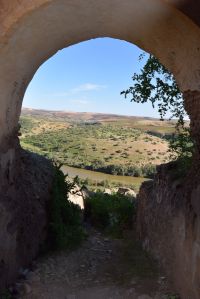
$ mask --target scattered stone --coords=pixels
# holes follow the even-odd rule
[[[40,281],[40,277],[39,274],[34,273],[33,275],[32,273],[32,277],[31,275],[30,279],[33,283],[34,282],[39,282]]]
[[[24,293],[26,294],[30,294],[32,290],[30,285],[26,283],[24,283]]]
[[[107,188],[106,188],[104,192],[106,194],[110,194],[108,195],[112,194],[112,190]]]
[[[136,194],[134,190],[129,188],[124,188],[120,187],[120,189],[119,187],[117,193],[130,197],[134,197],[135,199],[136,195]]]
[[[160,277],[161,280],[166,280],[166,277],[162,276],[164,277]]]
[[[163,284],[166,280],[166,277],[162,276],[164,277],[159,277],[158,282],[159,284]]]
[[[85,265],[83,264],[79,267],[84,268],[85,268]]]
[[[108,239],[102,234],[90,228],[88,231],[88,238],[79,249],[66,253],[63,252],[54,254],[37,262],[33,271],[25,271],[27,279],[25,279],[17,285],[18,294],[20,299],[36,299],[47,298],[56,299],[60,298],[65,299],[74,299],[82,298],[86,299],[107,298],[120,299],[124,298],[129,299],[167,299],[161,295],[157,296],[154,292],[150,293],[151,289],[148,284],[137,276],[133,276],[132,281],[128,274],[126,281],[127,262],[124,263],[124,254],[122,260],[120,259],[125,240]],[[157,279],[154,280],[154,289],[158,287],[161,293],[162,283],[160,286]],[[137,290],[148,293],[139,296],[140,292]],[[160,281],[165,281],[162,276]],[[149,292],[152,296],[147,295]],[[162,294],[166,294],[165,290]],[[121,283],[123,281],[123,287]]]
[[[154,299],[148,295],[141,295],[136,299]]]
[[[28,275],[28,274],[30,271],[31,270],[27,269],[20,268],[19,271],[19,277],[23,279],[26,279]]]
[[[31,287],[28,283],[24,282],[25,283],[16,283],[15,288],[15,289],[17,293],[22,295],[26,295],[30,293],[31,293]]]
[[[134,288],[130,288],[127,292],[128,295],[133,295],[135,293],[135,289]]]
[[[84,210],[85,206],[85,201],[86,199],[94,194],[94,192],[90,191],[84,186],[82,188],[77,185],[74,186],[74,187],[68,195],[68,199],[75,204],[79,205],[82,210]]]
[[[132,279],[131,282],[132,285],[135,285],[137,283],[135,279]]]

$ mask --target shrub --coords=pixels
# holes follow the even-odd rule
[[[180,296],[177,294],[169,294],[167,297],[167,299],[180,299]]]
[[[110,186],[110,184],[108,180],[103,180],[98,182],[97,181],[97,186],[103,186],[105,188],[109,188]]]
[[[136,213],[136,204],[132,202],[125,196],[118,194],[111,194],[113,195],[103,193],[100,191],[86,200],[85,213],[85,217],[90,220],[92,225],[96,226],[99,229],[107,233],[112,234],[116,236],[123,236],[123,230],[126,229],[131,228],[133,219],[133,217]]]
[[[72,248],[80,244],[84,237],[84,232],[82,226],[81,214],[81,210],[78,205],[74,204],[68,200],[68,194],[74,186],[75,182],[70,182],[65,178],[67,177],[60,169],[61,165],[59,166],[55,164],[54,168],[55,172],[52,194],[49,210],[49,218],[50,222],[49,233],[49,244],[52,249],[61,249]]]
[[[151,164],[146,164],[148,165],[144,165],[142,168],[143,174],[144,176],[149,178],[153,178],[156,172],[156,166]]]
[[[11,299],[14,297],[10,294],[12,293],[7,289],[3,290],[0,294],[0,298],[3,299]]]

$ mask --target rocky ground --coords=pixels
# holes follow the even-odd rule
[[[177,297],[172,297],[173,291],[166,277],[160,272],[152,259],[145,253],[134,239],[133,232],[129,232],[124,239],[118,240],[106,237],[92,228],[88,228],[88,237],[81,247],[71,252],[66,252],[52,253],[37,260],[33,265],[32,270],[23,270],[21,274],[25,277],[17,282],[17,288],[20,294],[16,298],[25,299],[130,299],[173,299]]]

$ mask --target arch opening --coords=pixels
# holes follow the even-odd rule
[[[36,110],[24,109],[22,116],[22,144],[28,149],[32,149],[68,166],[99,171],[111,174],[139,177],[152,177],[155,170],[155,165],[169,161],[167,138],[175,132],[175,122],[160,122],[158,113],[148,104],[138,108],[138,104],[134,104],[124,99],[120,93],[124,87],[132,83],[131,77],[134,71],[139,71],[140,67],[138,59],[142,51],[130,44],[112,39],[102,39],[86,42],[74,47],[66,50],[59,54],[38,72],[32,87],[25,100],[25,107],[31,103]],[[135,144],[131,139],[131,134],[135,135]],[[56,71],[61,71],[54,82]],[[93,52],[95,59],[90,59]],[[39,94],[34,92],[39,87]],[[136,178],[137,191],[139,186]],[[76,136],[75,143],[72,136]],[[116,51],[115,58],[112,52]],[[118,118],[123,124],[118,123]],[[84,93],[88,96],[83,98]],[[67,81],[67,86],[63,86]],[[72,56],[73,50],[75,54]],[[33,94],[31,97],[31,89]]]
[[[78,128],[83,128],[82,133],[81,130],[77,132],[79,133],[77,134],[75,134],[75,132],[72,134],[73,138],[77,138],[81,139],[82,137],[84,138],[88,137],[90,131],[89,130],[86,131],[87,127],[88,129],[88,125],[93,127],[93,131],[95,127],[96,129],[97,130],[93,133],[104,133],[105,135],[105,132],[101,132],[101,128],[98,128],[100,127],[95,125],[97,124],[90,123],[86,125],[86,121],[84,125],[83,122],[81,125],[79,124],[80,127]],[[113,132],[112,132],[110,127],[111,134],[110,135],[113,135],[112,137],[113,139],[113,137],[115,138],[114,143],[115,145],[116,143],[116,137],[123,137],[123,139],[125,139],[124,136],[120,136],[119,132],[116,133],[113,129]],[[54,141],[58,134],[58,131],[57,132],[54,136],[50,136],[51,132],[52,131],[48,131],[47,135],[49,135],[49,137],[50,143],[54,143]],[[97,185],[97,181],[95,188],[107,187],[108,190],[109,186],[106,186],[104,181],[103,184],[104,184],[102,187],[102,180],[100,180],[100,184]],[[73,155],[73,160],[75,160],[75,158],[78,154],[80,157],[82,152],[80,148],[79,147],[78,151],[79,151],[74,157]],[[125,143],[129,137],[129,143],[130,141],[130,136],[126,136],[126,140],[125,140],[121,142]],[[41,140],[42,139],[38,140],[37,135],[35,141],[41,144]],[[145,140],[144,143],[145,144],[151,143],[151,140]],[[124,134],[125,132],[127,134],[131,129],[129,126],[128,130],[124,130]],[[120,133],[124,128],[123,127],[123,126],[119,128]],[[117,151],[120,149],[114,146],[112,147]],[[97,150],[94,148],[96,147],[100,147],[100,144],[98,144],[98,146],[95,145],[96,146],[92,149],[95,150]],[[83,130],[85,131],[87,132],[85,133],[87,134],[83,135]],[[61,147],[61,141],[59,141],[59,147]],[[94,140],[93,138],[92,144],[94,147]],[[109,142],[108,138],[107,141],[105,138],[105,142]],[[137,132],[137,130],[134,131],[131,132],[133,133]],[[69,136],[65,136],[66,139],[70,137]],[[90,149],[88,145],[87,152]],[[39,125],[36,125],[38,130]],[[92,153],[94,154],[97,152],[95,151]],[[105,119],[101,122],[104,123],[102,122],[107,120]],[[156,140],[152,140],[153,143]],[[102,139],[100,142],[103,143]],[[58,119],[59,117],[59,112],[58,115]],[[48,114],[48,110],[46,113]],[[115,135],[117,136],[114,136],[114,133]],[[127,147],[127,145],[124,146]],[[125,149],[126,148],[122,149],[125,150]],[[123,159],[122,156],[121,159]],[[95,175],[93,174],[92,174],[93,176]],[[120,91],[119,89],[118,92]],[[29,131],[28,134],[30,133]],[[141,148],[141,143],[140,146]],[[68,149],[68,151],[67,154],[69,151]],[[123,155],[123,150],[122,153]],[[105,154],[104,152],[103,155]],[[105,117],[105,115],[103,116]],[[82,127],[80,126],[82,125]],[[45,136],[44,134],[43,136]],[[97,137],[96,139],[98,139]],[[80,145],[79,143],[78,145]],[[58,146],[57,144],[56,146]],[[92,146],[90,147],[92,148]],[[122,187],[124,187],[123,185]],[[28,114],[28,111],[27,112]],[[33,112],[34,114],[34,111]],[[69,132],[69,129],[68,130]],[[65,133],[66,135],[66,132]],[[78,134],[78,137],[77,136]],[[57,151],[57,148],[56,149]],[[107,150],[106,151],[107,153]],[[125,276],[125,273],[124,274]]]
[[[6,115],[12,119],[13,124],[4,129],[11,133],[15,126],[20,113],[21,102],[26,88],[33,76],[35,72],[42,63],[60,49],[79,42],[93,38],[107,36],[124,40],[132,43],[155,55],[175,76],[182,91],[199,89],[198,78],[199,51],[198,53],[199,32],[198,28],[186,17],[170,6],[154,0],[150,1],[143,0],[138,3],[130,1],[127,1],[125,5],[121,6],[119,1],[114,5],[113,1],[105,2],[103,1],[96,6],[84,3],[74,2],[67,3],[62,0],[57,1],[40,1],[36,7],[26,7],[19,12],[19,16],[18,27],[11,23],[11,28],[3,27],[8,30],[4,33],[4,39],[8,41],[1,44],[1,62],[3,77],[0,85],[2,92],[2,115]],[[188,35],[187,39],[182,38],[187,29]],[[15,108],[16,114],[11,108],[8,112],[8,105]],[[26,16],[26,11],[29,8],[28,16]],[[187,58],[192,56],[192,62]],[[6,124],[3,120],[2,125]],[[13,48],[15,52],[13,56]],[[110,10],[112,13],[110,17]]]

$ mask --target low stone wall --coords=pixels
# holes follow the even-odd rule
[[[142,186],[138,198],[138,203],[137,230],[144,247],[152,253],[165,269],[172,280],[177,290],[181,295],[182,299],[200,299],[200,193],[199,172],[196,167],[184,178],[180,179],[176,178],[176,164],[170,162],[169,164],[160,166],[156,177],[153,182],[145,182]]]
[[[35,258],[39,251],[40,247],[45,241],[47,234],[47,207],[53,180],[53,170],[49,161],[42,157],[35,154],[29,153],[22,150],[18,146],[17,155],[15,149],[15,168],[12,164],[10,171],[14,173],[11,177],[9,170],[9,165],[7,165],[7,173],[1,181],[0,196],[0,289],[4,288],[15,280],[19,272],[20,268],[25,267]]]

